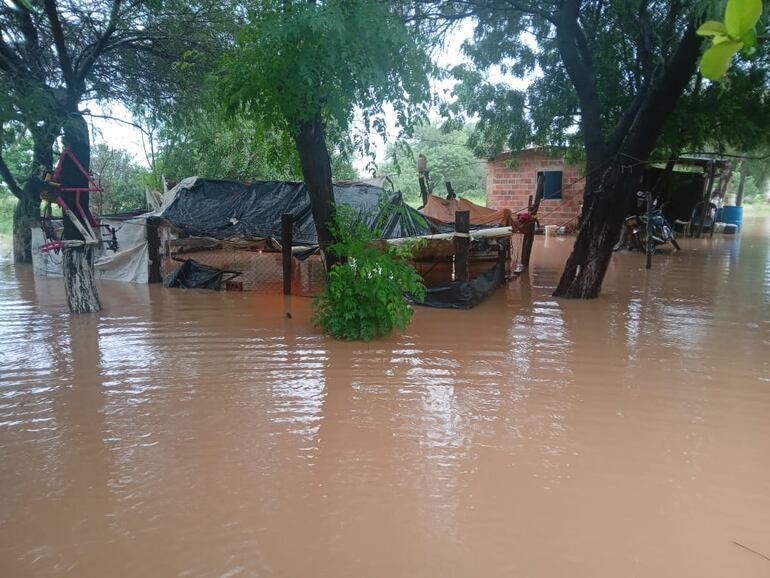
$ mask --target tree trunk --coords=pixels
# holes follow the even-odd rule
[[[615,157],[599,179],[587,183],[581,226],[571,254],[553,296],[559,297],[590,299],[598,296],[615,246],[618,240],[624,219],[641,181],[643,169],[667,120],[693,74],[703,40],[695,32],[695,25],[690,25],[662,73],[658,76],[648,92],[638,103],[633,120],[617,143],[621,143],[615,154],[603,147],[592,157],[597,158],[608,153]],[[586,136],[587,156],[591,144]]]
[[[31,232],[30,228],[38,222],[40,217],[40,192],[34,178],[29,178],[22,189],[22,194],[14,210],[13,219],[13,251],[15,263],[32,263]],[[30,129],[33,139],[33,165],[30,177],[36,177],[41,170],[45,171],[52,170],[53,156],[52,148],[55,137],[48,125],[39,127],[35,126]]]
[[[80,247],[65,248],[63,262],[65,287],[70,313],[89,313],[99,311],[101,306],[94,279],[94,245]],[[90,171],[90,142],[87,124],[81,115],[74,111],[64,123],[64,144],[69,147],[86,172]],[[73,187],[86,188],[90,185],[88,178],[70,159],[65,158],[62,165],[60,181],[63,188]],[[90,227],[87,219],[90,215],[88,192],[80,193],[79,204],[87,216],[83,217],[77,214],[76,193],[66,192],[62,196],[83,226]],[[64,221],[63,240],[83,240],[83,236],[65,214]]]
[[[63,252],[63,270],[65,289],[70,312],[74,314],[85,313],[93,313],[102,310],[94,279],[94,246],[89,246],[65,248]]]
[[[330,159],[326,145],[324,127],[320,114],[301,124],[299,132],[295,136],[295,142],[299,157],[304,180],[307,187],[320,247],[324,255],[327,270],[338,261],[337,257],[328,251],[328,247],[333,241],[329,226],[330,222],[334,215],[335,202],[333,189]]]
[[[13,255],[15,263],[32,263],[31,235],[31,227],[35,225],[39,220],[40,216],[40,204],[39,191],[37,191],[34,182],[29,179],[22,190],[22,195],[18,200],[13,213]]]
[[[584,217],[574,246],[554,295],[560,297],[590,299],[598,297],[615,245],[619,238],[624,219],[628,211],[629,205],[641,179],[641,167],[630,173],[624,173],[622,163],[616,162],[605,174],[599,185],[599,189],[595,192],[592,204],[584,213]]]

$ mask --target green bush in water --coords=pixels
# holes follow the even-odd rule
[[[324,332],[338,339],[369,341],[374,337],[390,334],[395,326],[404,331],[414,311],[403,295],[407,292],[420,301],[424,298],[425,288],[421,278],[407,260],[418,243],[411,243],[400,246],[389,245],[381,249],[372,245],[376,234],[349,205],[337,205],[335,221],[330,226],[335,242],[328,249],[340,257],[341,263],[334,265],[329,272],[324,290],[315,299],[313,320]]]

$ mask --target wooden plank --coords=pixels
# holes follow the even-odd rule
[[[457,211],[455,214],[455,235],[454,239],[455,251],[455,280],[460,281],[467,281],[469,278],[469,258],[470,236],[470,211]]]
[[[281,218],[281,226],[282,234],[281,238],[282,252],[283,282],[283,295],[291,295],[292,289],[292,248],[293,226],[293,214],[289,213],[284,213]]]

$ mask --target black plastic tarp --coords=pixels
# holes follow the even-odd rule
[[[225,275],[229,275],[228,280],[240,275],[240,272],[221,270],[191,259],[187,259],[174,271],[167,276],[164,282],[164,286],[168,288],[185,288],[189,289],[196,288],[208,289],[218,291],[221,287]]]
[[[292,213],[294,217],[293,241],[297,244],[317,244],[317,236],[305,183],[270,181],[261,181],[250,183],[203,179],[199,178],[189,187],[179,189],[174,200],[160,215],[188,235],[221,239],[259,239],[269,237],[281,240],[281,214]],[[432,234],[437,231],[419,212],[405,203],[400,193],[387,191],[379,187],[363,183],[334,184],[335,201],[339,204],[349,204],[364,217],[373,230],[381,231],[380,238],[399,238]]]
[[[470,309],[479,304],[492,294],[504,281],[504,266],[498,262],[490,269],[481,275],[470,281],[458,281],[441,284],[427,289],[424,300],[420,302],[410,299],[413,303],[430,307],[458,309]]]

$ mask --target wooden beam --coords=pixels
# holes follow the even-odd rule
[[[292,289],[292,254],[293,220],[293,214],[289,213],[284,213],[281,218],[281,236],[282,256],[283,278],[283,295],[291,295]]]
[[[470,211],[457,211],[455,214],[455,235],[454,239],[455,253],[455,280],[460,281],[468,281],[469,277],[469,258],[470,236]]]

